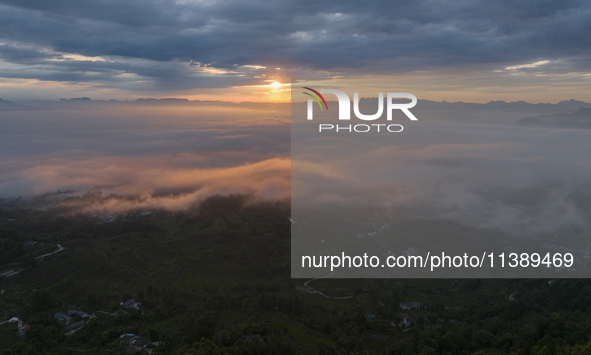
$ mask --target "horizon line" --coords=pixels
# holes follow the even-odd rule
[[[50,99],[39,99],[9,100],[0,98],[0,102],[2,101],[14,103],[35,101],[59,103],[60,102],[89,102],[102,102],[106,103],[110,102],[131,103],[141,101],[182,101],[192,103],[196,103],[200,102],[207,103],[223,103],[239,105],[240,104],[291,104],[291,101],[245,101],[237,102],[217,100],[190,100],[186,98],[166,97],[168,98],[155,98],[151,97],[141,98],[137,98],[134,100],[104,99],[93,99],[86,97],[73,97],[68,99],[62,98],[54,100]],[[571,98],[572,99],[561,100],[555,103],[543,102],[534,103],[521,100],[516,101],[492,100],[485,103],[481,102],[450,101],[444,100],[440,101],[425,99],[418,99],[418,101],[438,103],[457,104],[475,104],[484,105],[492,103],[503,103],[507,104],[518,103],[523,103],[533,105],[545,104],[552,105],[556,105],[565,102],[575,101],[587,104],[591,104],[591,102],[588,102]],[[359,99],[379,99],[376,97],[362,97]],[[339,102],[336,100],[330,100],[327,102]],[[305,101],[299,101],[296,103],[304,103]]]

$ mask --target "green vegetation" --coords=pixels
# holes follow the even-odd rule
[[[61,208],[43,211],[18,206],[0,211],[0,271],[17,265],[24,270],[17,275],[0,281],[0,323],[17,316],[29,327],[23,336],[17,334],[17,321],[0,324],[0,354],[74,354],[84,350],[93,354],[124,354],[120,336],[129,333],[149,339],[154,353],[165,354],[591,354],[591,282],[587,280],[559,280],[550,284],[545,280],[315,280],[308,285],[330,297],[352,297],[339,299],[325,297],[298,289],[306,280],[292,280],[289,275],[290,221],[289,202],[256,203],[248,196],[212,196],[197,207],[175,214],[163,211],[135,212],[119,215],[116,221],[104,223],[105,217],[72,214]],[[90,319],[72,314],[69,325],[82,321],[84,326],[73,331],[65,328],[53,314],[76,310],[92,315]],[[398,304],[410,301],[422,302],[421,309],[403,310]],[[400,312],[408,314],[415,319],[410,327],[401,326]],[[140,304],[136,307],[125,307],[120,303],[133,298]],[[35,257],[57,250],[57,243],[65,250],[39,259]],[[37,241],[37,245],[25,246],[25,241]]]

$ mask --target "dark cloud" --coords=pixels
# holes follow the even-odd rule
[[[124,1],[101,0],[91,2],[2,0],[0,7],[0,40],[8,44],[0,47],[0,54],[5,62],[17,63],[26,67],[3,70],[2,77],[37,77],[42,80],[115,82],[132,80],[122,74],[133,74],[149,80],[159,89],[227,86],[261,83],[263,73],[237,69],[236,66],[253,65],[288,68],[303,68],[336,72],[397,73],[412,70],[429,70],[451,68],[495,69],[547,60],[559,71],[589,71],[590,65],[591,3],[583,1],[447,1],[442,3],[390,1],[362,2],[328,1],[249,2],[227,1]],[[107,58],[107,62],[49,60],[61,53]],[[194,69],[191,63],[227,70],[223,75]]]
[[[37,50],[29,48],[19,48],[12,45],[5,44],[0,46],[0,59],[6,62],[18,64],[22,63],[31,64],[39,64],[48,59],[54,59],[60,56],[41,52]]]

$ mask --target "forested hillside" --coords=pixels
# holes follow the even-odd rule
[[[182,213],[159,211],[133,211],[116,215],[80,214],[61,208],[42,210],[17,203],[0,210],[0,271],[15,269],[11,275],[0,280],[0,354],[76,354],[82,351],[94,354],[121,354],[136,350],[140,353],[183,354],[591,354],[591,280],[423,280],[299,280],[290,278],[289,261],[290,240],[289,201],[270,203],[257,202],[247,195],[217,195]],[[415,302],[421,306],[402,310],[400,303]]]

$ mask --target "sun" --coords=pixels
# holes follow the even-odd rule
[[[281,83],[280,83],[276,81],[275,81],[269,85],[271,86],[271,87],[275,89],[277,89],[281,87]]]

